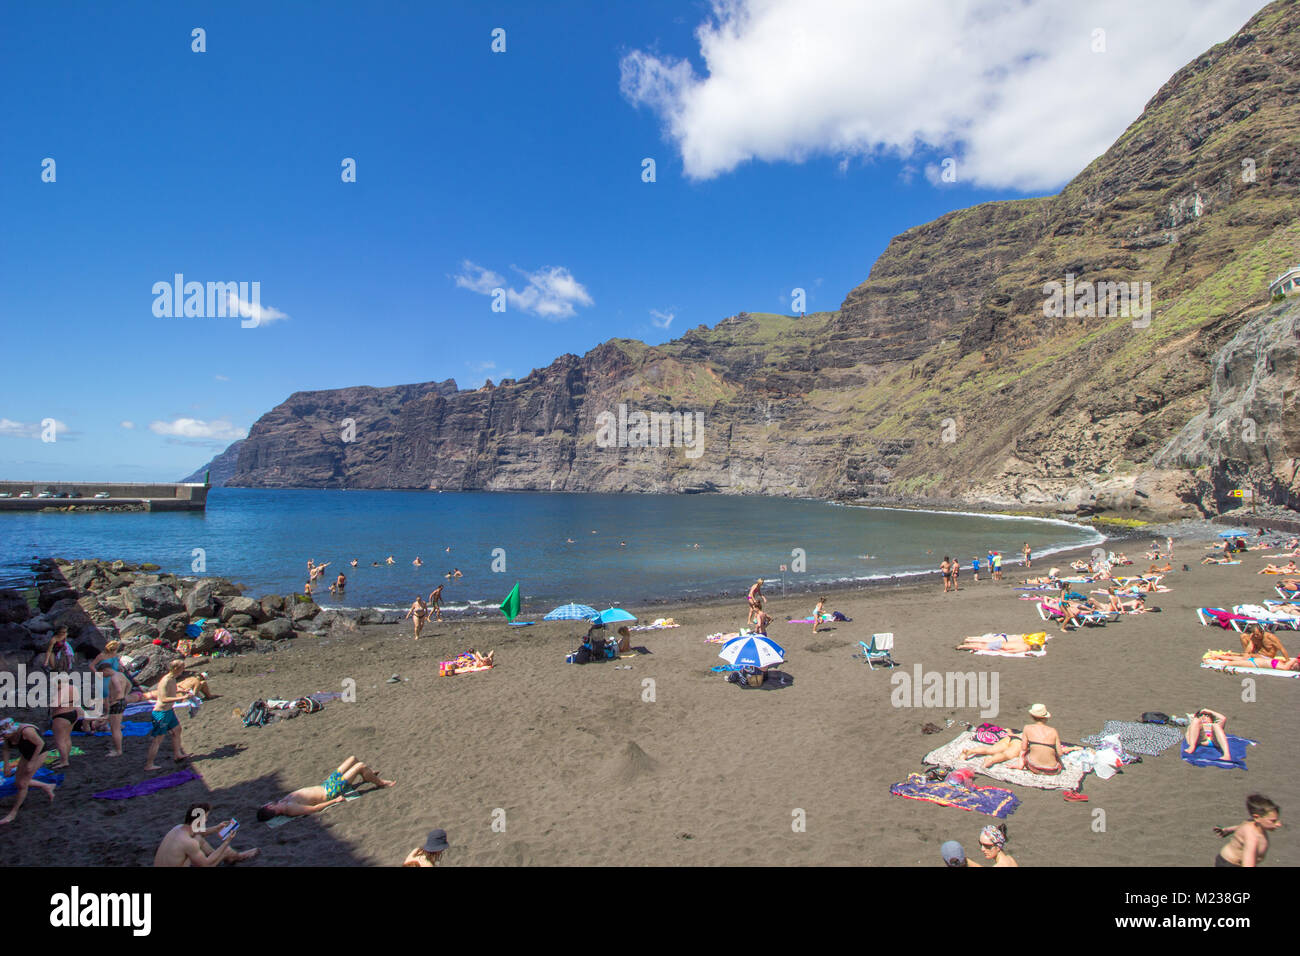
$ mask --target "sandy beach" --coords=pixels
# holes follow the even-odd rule
[[[1242,822],[1246,794],[1262,791],[1281,806],[1284,823],[1300,810],[1300,780],[1290,739],[1297,729],[1300,680],[1260,676],[1254,702],[1243,702],[1242,679],[1198,667],[1205,649],[1234,646],[1236,634],[1200,626],[1192,609],[1272,598],[1273,578],[1256,574],[1268,552],[1251,552],[1240,566],[1200,566],[1206,542],[1182,539],[1176,545],[1170,592],[1150,598],[1163,612],[1125,616],[1119,623],[1053,636],[1043,658],[1009,659],[973,655],[953,649],[965,635],[1043,630],[1032,602],[1018,599],[1025,570],[1009,565],[1002,582],[972,581],[964,569],[960,593],[942,594],[939,582],[836,592],[827,606],[853,619],[821,628],[784,623],[813,609],[807,595],[770,598],[771,636],[787,648],[792,687],[741,690],[710,671],[720,648],[704,637],[745,624],[744,601],[654,608],[642,620],[671,615],[683,626],[632,634],[648,653],[582,667],[563,662],[585,629],[574,621],[509,628],[500,620],[435,623],[416,644],[407,624],[296,638],[291,650],[216,660],[206,667],[218,697],[182,720],[185,744],[203,781],[120,802],[92,799],[91,793],[143,780],[145,739],[128,737],[123,760],[103,759],[107,741],[85,737],[53,805],[33,790],[16,823],[0,831],[7,864],[148,866],[160,838],[192,801],[209,801],[218,817],[244,820],[236,848],[262,847],[260,865],[396,865],[435,826],[447,829],[452,845],[443,865],[939,865],[939,844],[954,838],[974,852],[978,830],[993,818],[890,795],[889,786],[922,769],[921,757],[981,718],[978,708],[895,707],[890,670],[871,670],[853,654],[873,632],[894,632],[900,671],[997,673],[999,713],[991,722],[1019,728],[1031,703],[1043,701],[1066,742],[1100,732],[1104,720],[1134,720],[1151,709],[1178,714],[1208,706],[1229,716],[1228,731],[1260,741],[1248,754],[1249,772],[1190,766],[1173,749],[1130,766],[1107,782],[1087,777],[1088,802],[1067,802],[1060,791],[1010,787],[1023,802],[1007,821],[1010,851],[1023,866],[1209,866],[1221,843],[1210,827]],[[398,784],[277,828],[253,820],[257,806],[297,787],[318,783],[352,754]],[[332,701],[318,713],[247,729],[236,714],[254,700],[341,690],[354,679],[356,702]],[[438,662],[470,648],[496,651],[497,666],[488,672],[439,678]],[[1266,866],[1300,864],[1300,846],[1285,827],[1273,835]],[[1124,542],[1140,570],[1140,540]],[[1300,639],[1284,630],[1279,635],[1294,654]],[[538,619],[548,608],[525,607],[524,618]],[[923,735],[927,722],[945,729]]]

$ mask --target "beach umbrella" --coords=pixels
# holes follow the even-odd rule
[[[513,588],[501,604],[500,609],[506,618],[507,622],[512,622],[519,615],[521,608],[519,585],[517,581]]]
[[[590,619],[594,621],[598,620],[605,625],[614,623],[618,623],[638,620],[635,616],[624,610],[619,608],[609,608],[596,614],[594,612]]]
[[[784,650],[773,641],[760,635],[743,635],[726,642],[718,656],[734,665],[747,665],[761,668],[784,662]]]
[[[598,613],[595,608],[582,604],[571,603],[556,608],[544,616],[543,620],[553,621],[558,620],[589,620],[595,617]]]

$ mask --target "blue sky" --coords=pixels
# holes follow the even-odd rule
[[[195,468],[293,391],[456,378],[463,388],[529,371],[618,335],[658,343],[740,311],[788,312],[792,288],[806,288],[808,312],[836,308],[895,234],[958,207],[1054,191],[1112,142],[1174,69],[1241,26],[1260,2],[1180,3],[1174,19],[1162,0],[1133,13],[1121,2],[1040,5],[966,4],[945,19],[910,4],[809,0],[753,0],[715,9],[710,3],[221,4],[7,5],[0,14],[0,211],[0,311],[6,358],[0,394],[0,478],[172,480]],[[258,281],[266,322],[244,329],[238,318],[156,317],[152,287],[178,273],[193,281]],[[1093,108],[1056,128],[1065,90]],[[488,286],[512,289],[505,313],[492,312]],[[1174,34],[1155,44],[1152,24],[1181,22]],[[936,175],[946,156],[957,158],[957,182]],[[55,442],[40,440],[41,421],[57,421]],[[656,160],[656,182],[642,182],[643,158]],[[341,181],[341,163],[356,160],[357,182]],[[492,52],[493,29],[505,29],[505,53]],[[193,28],[205,30],[206,52],[193,52]],[[42,182],[44,159],[54,159],[55,182]]]

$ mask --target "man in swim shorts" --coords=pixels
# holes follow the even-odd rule
[[[290,793],[280,800],[265,804],[257,810],[257,820],[266,821],[281,815],[291,817],[317,813],[344,800],[346,791],[354,786],[359,779],[383,788],[395,786],[395,781],[385,780],[353,756],[349,756],[321,785],[301,788]]]
[[[153,771],[161,769],[155,762],[163,737],[170,735],[172,739],[173,758],[178,764],[190,758],[182,749],[180,723],[173,709],[174,704],[189,699],[193,694],[179,692],[177,681],[185,668],[184,660],[176,659],[171,662],[168,671],[160,681],[155,692],[155,705],[151,715],[152,725],[149,735],[150,740],[145,771]]]

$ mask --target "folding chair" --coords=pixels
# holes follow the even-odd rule
[[[862,656],[873,671],[877,662],[890,667],[898,666],[892,657],[892,649],[894,645],[894,636],[892,632],[873,634],[870,643],[859,641],[859,645],[862,649]]]

